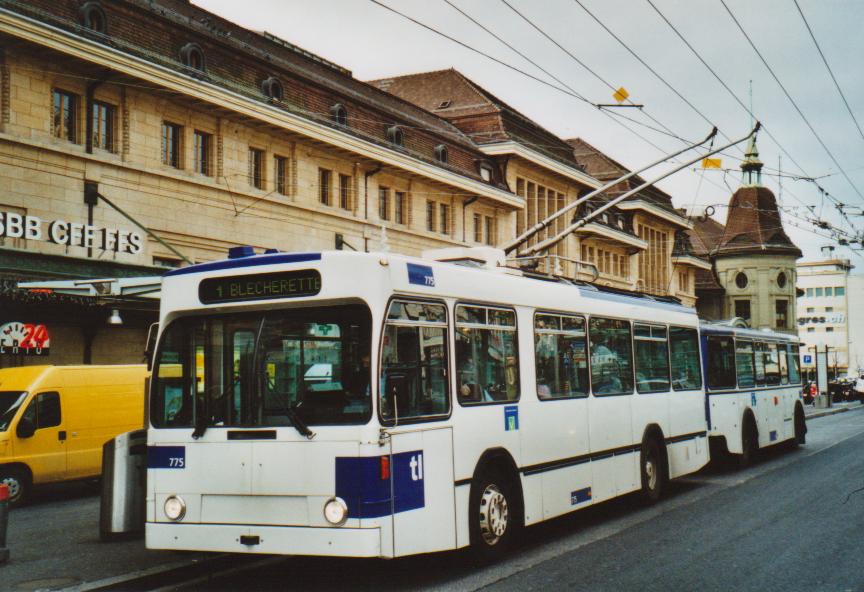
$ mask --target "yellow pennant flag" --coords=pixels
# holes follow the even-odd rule
[[[613,98],[619,103],[623,103],[629,96],[628,91],[622,86],[613,93]]]
[[[705,169],[713,168],[716,169],[720,169],[722,166],[722,159],[718,158],[704,158],[702,161],[702,168]]]

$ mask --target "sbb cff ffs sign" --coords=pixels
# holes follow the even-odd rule
[[[91,225],[61,220],[45,221],[35,216],[0,211],[0,237],[17,239],[45,241],[60,245],[87,248],[96,248],[106,251],[134,254],[141,253],[143,246],[143,240],[141,234],[110,228],[102,228]]]
[[[321,291],[321,276],[317,270],[292,271],[250,275],[209,278],[202,280],[199,286],[199,299],[204,304],[210,304],[314,296]]]
[[[50,336],[46,325],[25,323],[15,321],[0,325],[0,354],[41,356],[49,354],[50,342]]]

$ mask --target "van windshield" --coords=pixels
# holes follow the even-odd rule
[[[18,409],[26,398],[26,392],[16,391],[0,391],[0,432],[7,431]]]
[[[151,421],[155,427],[196,427],[196,432],[205,427],[293,426],[302,432],[304,425],[338,425],[366,423],[371,416],[370,377],[371,317],[367,307],[358,304],[329,307],[187,317],[173,321],[163,333],[155,366],[151,398]]]

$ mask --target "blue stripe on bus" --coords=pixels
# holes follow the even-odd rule
[[[337,457],[335,467],[335,495],[343,500],[348,505],[348,518],[375,518],[425,507],[425,485],[422,450],[392,454],[389,458],[390,477],[382,479],[382,456],[366,457]]]
[[[165,277],[189,274],[193,273],[267,265],[304,262],[321,260],[321,253],[277,253],[273,254],[265,254],[234,259],[228,259],[198,264],[166,272]]]

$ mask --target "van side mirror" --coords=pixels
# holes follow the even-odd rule
[[[159,323],[154,323],[149,326],[144,353],[146,360],[147,368],[150,372],[153,367],[153,359],[155,354],[156,344],[156,340],[158,335]]]
[[[31,437],[35,434],[36,428],[32,420],[22,417],[19,422],[16,429],[16,433],[17,437],[24,439]]]

